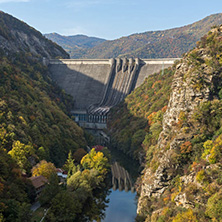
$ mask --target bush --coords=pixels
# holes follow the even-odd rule
[[[209,155],[211,150],[213,146],[213,142],[210,140],[208,140],[204,143],[203,148],[204,146],[204,151],[202,155],[202,159],[203,157],[204,159]]]
[[[203,169],[199,171],[196,176],[196,180],[200,183],[203,183],[206,179],[206,174],[205,169],[204,171]]]
[[[207,216],[209,216],[211,218],[215,221],[221,221],[222,219],[222,192],[220,191],[209,198],[207,203],[206,212],[205,212]]]
[[[184,221],[191,222],[196,222],[198,221],[196,217],[196,215],[194,215],[192,210],[190,209],[186,211],[181,213],[178,213],[174,219],[173,218],[172,222],[186,222]]]

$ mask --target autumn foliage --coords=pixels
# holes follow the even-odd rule
[[[50,178],[51,174],[56,173],[56,168],[53,163],[45,161],[46,160],[42,160],[42,161],[32,168],[32,176],[39,176],[41,175],[48,179]]]
[[[190,141],[187,141],[180,146],[180,150],[181,154],[187,154],[191,152],[192,152],[192,145]]]

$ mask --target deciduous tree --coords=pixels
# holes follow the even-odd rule
[[[32,145],[26,145],[20,142],[20,141],[16,141],[13,143],[12,150],[7,153],[18,163],[18,164],[22,169],[27,170],[31,167],[31,166],[28,160],[28,157],[32,156],[34,153],[34,149]]]
[[[32,168],[32,176],[37,176],[41,175],[47,178],[48,179],[50,178],[51,174],[56,173],[56,168],[54,164],[50,162],[48,162],[44,160],[42,160],[42,161]]]
[[[98,171],[100,173],[98,174],[105,175],[107,172],[108,164],[108,160],[104,155],[102,152],[96,152],[94,148],[89,152],[89,153],[82,158],[81,163],[84,169],[94,169]]]

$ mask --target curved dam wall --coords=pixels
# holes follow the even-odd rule
[[[88,116],[83,118],[83,122],[98,122],[102,123],[106,122],[106,116],[110,109],[112,107],[116,105],[120,102],[135,88],[141,85],[146,77],[160,71],[165,68],[172,66],[177,58],[155,59],[123,58],[123,59],[118,58],[114,59],[106,59],[102,60],[92,59],[83,60],[73,59],[48,60],[48,66],[53,80],[57,82],[59,86],[65,90],[69,94],[73,96],[74,100],[74,109],[73,114],[77,113]]]

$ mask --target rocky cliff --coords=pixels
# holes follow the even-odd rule
[[[222,204],[221,191],[221,119],[221,104],[222,50],[222,26],[214,29],[206,36],[201,39],[196,48],[185,55],[176,68],[171,88],[171,93],[170,98],[166,112],[163,117],[162,125],[163,129],[159,136],[151,162],[144,171],[138,204],[138,219],[149,221],[221,221],[221,208],[217,208]]]
[[[69,56],[62,48],[51,41],[47,39],[39,32],[25,23],[4,12],[0,11],[0,48],[5,52],[9,54],[16,53],[23,51],[23,52],[30,53],[34,55],[49,58],[69,58]]]

